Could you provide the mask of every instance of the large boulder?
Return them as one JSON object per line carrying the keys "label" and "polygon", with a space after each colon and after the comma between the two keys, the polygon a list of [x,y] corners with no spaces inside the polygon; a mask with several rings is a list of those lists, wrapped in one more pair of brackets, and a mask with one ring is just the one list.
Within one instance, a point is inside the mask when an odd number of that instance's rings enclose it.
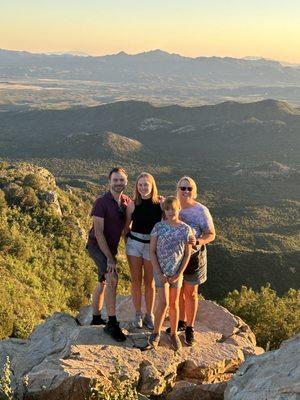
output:
{"label": "large boulder", "polygon": [[[27,341],[15,342],[9,347],[10,340],[0,342],[0,354],[5,351],[10,356],[16,391],[19,397],[28,400],[52,399],[83,400],[92,379],[98,379],[109,388],[111,377],[117,364],[121,379],[129,379],[143,395],[159,395],[173,388],[177,381],[184,381],[197,387],[192,391],[213,392],[212,390],[198,387],[204,384],[212,384],[228,380],[233,373],[249,354],[257,354],[263,351],[256,346],[255,337],[248,326],[221,306],[209,301],[200,301],[196,325],[196,345],[192,347],[184,346],[181,351],[175,353],[170,347],[169,337],[164,333],[158,350],[141,351],[140,347],[146,344],[150,332],[131,328],[130,323],[134,316],[131,297],[119,296],[117,303],[117,316],[128,335],[125,343],[117,343],[105,334],[102,327],[89,325],[91,317],[91,307],[85,307],[76,318],[63,313],[57,313],[38,326]],[[25,376],[28,383],[26,388],[23,383]]]}
{"label": "large boulder", "polygon": [[250,357],[241,366],[228,384],[225,393],[225,400],[295,400],[300,399],[300,333],[291,339],[284,341],[278,350],[267,352],[257,357]]}

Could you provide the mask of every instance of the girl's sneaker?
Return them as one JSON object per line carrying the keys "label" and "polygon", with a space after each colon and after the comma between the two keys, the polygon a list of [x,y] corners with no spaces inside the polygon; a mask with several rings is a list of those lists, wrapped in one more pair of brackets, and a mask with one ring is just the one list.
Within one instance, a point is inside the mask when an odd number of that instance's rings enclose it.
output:
{"label": "girl's sneaker", "polygon": [[158,333],[152,333],[149,338],[149,343],[152,347],[152,348],[156,349],[159,345],[160,339],[160,334]]}
{"label": "girl's sneaker", "polygon": [[142,314],[138,313],[136,313],[135,319],[132,323],[132,325],[133,327],[141,329],[143,326]]}
{"label": "girl's sneaker", "polygon": [[178,335],[176,334],[174,335],[170,335],[170,339],[172,346],[173,350],[177,351],[181,349],[182,347],[182,345]]}
{"label": "girl's sneaker", "polygon": [[154,328],[154,318],[153,314],[150,315],[146,314],[143,321],[143,325],[150,330],[153,330]]}

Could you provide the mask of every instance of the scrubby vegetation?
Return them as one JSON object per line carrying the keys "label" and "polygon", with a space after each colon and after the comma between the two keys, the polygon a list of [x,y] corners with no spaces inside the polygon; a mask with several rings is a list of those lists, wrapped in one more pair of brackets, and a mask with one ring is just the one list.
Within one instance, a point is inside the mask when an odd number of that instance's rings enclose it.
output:
{"label": "scrubby vegetation", "polygon": [[122,376],[121,368],[118,360],[114,371],[110,375],[110,389],[108,390],[106,385],[100,380],[94,380],[91,382],[90,389],[88,394],[85,398],[85,400],[138,400],[138,393],[136,389],[136,386],[133,381],[127,378]]}
{"label": "scrubby vegetation", "polygon": [[80,306],[88,302],[91,293],[96,280],[95,268],[85,250],[85,239],[90,223],[89,213],[90,209],[90,203],[86,201],[86,196],[78,189],[61,190],[56,185],[54,177],[46,170],[26,164],[17,165],[7,165],[2,162],[0,188],[0,300],[0,339],[10,336],[19,337],[27,337],[37,323],[43,318],[59,310],[73,312],[77,311]]}
{"label": "scrubby vegetation", "polygon": [[244,287],[239,291],[236,290],[230,293],[223,301],[223,305],[233,313],[241,317],[244,321],[250,325],[256,335],[257,342],[261,347],[274,349],[278,347],[282,341],[288,339],[298,332],[300,332],[300,290],[290,289],[286,294],[281,297],[277,296],[277,293],[268,285],[261,288],[259,292],[255,292],[250,288]]}
{"label": "scrubby vegetation", "polygon": [[10,361],[8,356],[0,374],[0,399],[3,400],[13,400],[13,392],[11,384],[11,376]]}

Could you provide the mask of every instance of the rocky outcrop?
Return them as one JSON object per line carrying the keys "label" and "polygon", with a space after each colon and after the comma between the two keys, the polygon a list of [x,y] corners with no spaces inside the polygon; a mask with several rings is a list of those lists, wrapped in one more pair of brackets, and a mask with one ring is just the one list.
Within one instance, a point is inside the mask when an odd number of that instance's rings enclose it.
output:
{"label": "rocky outcrop", "polygon": [[199,385],[184,381],[178,381],[175,386],[171,393],[167,396],[167,400],[189,400],[193,399],[202,400],[223,400],[224,396],[224,391],[226,387],[227,382],[216,383],[210,384],[205,384]]}
{"label": "rocky outcrop", "polygon": [[23,163],[6,164],[8,165],[1,166],[0,189],[4,191],[7,203],[11,206],[20,206],[28,210],[34,209],[38,205],[43,208],[50,208],[57,216],[62,216],[62,213],[57,192],[58,188],[54,177],[47,169],[34,165]]}
{"label": "rocky outcrop", "polygon": [[[195,391],[215,392],[215,396],[220,395],[213,387],[205,388],[204,384],[209,385],[228,380],[247,355],[261,353],[261,349],[256,347],[255,338],[249,327],[225,309],[210,301],[201,301],[196,324],[196,344],[193,348],[184,346],[180,352],[175,353],[170,347],[168,336],[163,334],[160,347],[156,350],[142,351],[138,348],[146,344],[148,332],[131,328],[129,321],[133,319],[134,313],[130,297],[120,296],[118,300],[117,313],[123,327],[128,334],[126,343],[117,343],[105,334],[102,327],[88,325],[91,317],[91,307],[84,308],[76,321],[72,316],[62,313],[57,313],[38,326],[28,340],[16,343],[14,339],[0,342],[0,355],[5,348],[6,354],[10,355],[14,382],[19,398],[30,400],[46,399],[82,400],[88,389],[91,379],[98,378],[109,388],[110,378],[117,363],[122,379],[130,379],[143,395],[159,395],[172,389],[176,383],[178,392],[178,381],[183,381]],[[23,382],[24,376],[27,376],[28,385],[25,394]],[[173,399],[179,398],[173,392]],[[16,346],[22,349],[17,351]]]}
{"label": "rocky outcrop", "polygon": [[278,178],[285,178],[298,175],[299,171],[284,164],[274,161],[272,161],[267,163],[258,165],[256,167],[236,170],[232,175],[236,176],[257,177],[273,179]]}
{"label": "rocky outcrop", "polygon": [[241,366],[228,384],[225,393],[225,400],[295,400],[300,399],[300,333],[294,337],[284,342],[278,350],[267,352],[257,357],[249,357]]}

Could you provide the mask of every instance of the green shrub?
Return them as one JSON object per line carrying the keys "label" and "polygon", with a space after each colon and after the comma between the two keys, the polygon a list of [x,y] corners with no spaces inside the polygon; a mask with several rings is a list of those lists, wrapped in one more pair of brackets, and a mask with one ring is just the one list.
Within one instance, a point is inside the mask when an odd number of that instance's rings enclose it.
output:
{"label": "green shrub", "polygon": [[23,209],[27,210],[33,209],[39,204],[39,200],[33,188],[29,186],[23,186],[24,194],[20,204]]}
{"label": "green shrub", "polygon": [[259,292],[255,292],[250,288],[242,287],[241,291],[234,290],[224,299],[223,304],[229,311],[239,316],[251,327],[255,334],[259,345],[265,348],[270,346],[271,349],[278,348],[281,342],[289,338],[300,331],[300,290],[290,289],[283,297],[278,297],[276,292],[268,285],[261,288]]}
{"label": "green shrub", "polygon": [[2,376],[0,378],[0,399],[3,400],[13,400],[13,391],[11,385],[11,376],[10,361],[8,356],[4,365],[2,372]]}
{"label": "green shrub", "polygon": [[88,395],[85,399],[88,400],[138,400],[138,394],[133,382],[128,379],[124,379],[121,375],[121,369],[118,361],[115,367],[115,371],[111,373],[110,380],[110,385],[106,385],[101,381],[96,379],[91,382],[90,389]]}
{"label": "green shrub", "polygon": [[5,199],[5,195],[3,191],[0,188],[0,215],[4,213],[7,209],[7,204]]}
{"label": "green shrub", "polygon": [[44,179],[39,175],[34,173],[29,173],[31,174],[26,175],[23,182],[23,186],[28,186],[35,190],[39,191],[44,189],[46,183]]}
{"label": "green shrub", "polygon": [[5,189],[5,195],[7,203],[11,206],[16,206],[20,205],[22,199],[24,195],[24,191],[22,187],[19,185],[15,183],[10,183]]}

